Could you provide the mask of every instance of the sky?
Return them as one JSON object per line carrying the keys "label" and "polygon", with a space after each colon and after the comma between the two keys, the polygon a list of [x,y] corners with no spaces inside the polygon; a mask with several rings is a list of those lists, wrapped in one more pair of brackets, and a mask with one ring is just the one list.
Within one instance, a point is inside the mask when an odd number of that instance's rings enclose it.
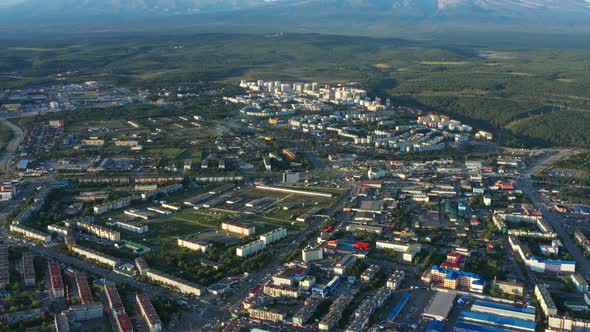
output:
{"label": "sky", "polygon": [[0,6],[3,5],[10,5],[18,3],[23,1],[25,0],[0,0]]}

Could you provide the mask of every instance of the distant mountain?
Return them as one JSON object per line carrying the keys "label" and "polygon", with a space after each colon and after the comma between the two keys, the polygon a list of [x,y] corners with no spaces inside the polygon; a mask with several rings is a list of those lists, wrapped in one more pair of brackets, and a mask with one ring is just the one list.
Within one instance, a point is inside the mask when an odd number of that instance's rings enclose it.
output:
{"label": "distant mountain", "polygon": [[464,10],[473,10],[504,13],[516,13],[528,11],[544,11],[549,14],[585,11],[590,14],[590,0],[48,0],[10,0],[8,5],[1,7],[3,11],[17,12],[23,15],[50,15],[58,13],[85,15],[177,15],[234,10],[240,10],[259,7],[268,7],[276,9],[294,7],[305,9],[323,8],[328,15],[330,10],[355,9],[396,12],[400,14],[407,10],[410,15],[418,12],[426,14],[438,14],[459,9]]}
{"label": "distant mountain", "polygon": [[519,25],[532,24],[543,30],[550,30],[557,26],[579,29],[582,25],[590,29],[590,0],[7,0],[13,4],[0,6],[0,26],[56,24],[62,25],[74,22],[78,23],[92,22],[95,29],[100,29],[100,24],[122,27],[132,21],[136,23],[147,18],[151,24],[161,24],[165,26],[194,26],[205,27],[210,31],[230,26],[234,31],[242,26],[271,28],[282,27],[287,31],[295,27],[300,30],[328,27],[330,32],[355,24],[355,30],[369,26],[375,28],[385,26],[391,27],[398,22],[403,22],[408,26],[421,24],[434,26],[440,23],[462,25]]}
{"label": "distant mountain", "polygon": [[68,15],[74,14],[87,16],[106,15],[147,15],[152,16],[175,15],[182,15],[214,11],[237,10],[263,5],[273,2],[273,0],[19,0],[10,0],[16,2],[4,10],[24,15],[35,16],[39,16],[59,14]]}

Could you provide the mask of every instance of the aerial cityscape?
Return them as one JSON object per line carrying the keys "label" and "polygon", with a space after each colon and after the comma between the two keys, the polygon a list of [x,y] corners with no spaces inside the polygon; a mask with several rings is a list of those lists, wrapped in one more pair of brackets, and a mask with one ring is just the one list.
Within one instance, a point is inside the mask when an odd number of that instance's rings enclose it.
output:
{"label": "aerial cityscape", "polygon": [[[262,331],[579,332],[590,331],[590,60],[589,2],[581,0],[479,1],[464,0],[320,1],[100,1],[96,4],[55,0],[52,6],[31,0],[0,1],[0,117],[0,331],[181,331],[258,332]],[[468,15],[490,21],[476,29]]]}

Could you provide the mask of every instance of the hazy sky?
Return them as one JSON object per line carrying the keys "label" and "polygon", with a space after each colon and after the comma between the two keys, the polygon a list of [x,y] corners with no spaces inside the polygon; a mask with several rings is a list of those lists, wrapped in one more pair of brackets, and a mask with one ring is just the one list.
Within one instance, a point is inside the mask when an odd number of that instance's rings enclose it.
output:
{"label": "hazy sky", "polygon": [[[0,5],[6,5],[18,3],[23,1],[25,0],[0,0]],[[52,0],[48,0],[50,1]]]}

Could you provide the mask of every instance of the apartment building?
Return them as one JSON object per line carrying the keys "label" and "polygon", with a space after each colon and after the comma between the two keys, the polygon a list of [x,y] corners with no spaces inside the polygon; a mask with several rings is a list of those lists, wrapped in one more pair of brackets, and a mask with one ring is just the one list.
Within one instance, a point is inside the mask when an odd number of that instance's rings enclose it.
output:
{"label": "apartment building", "polygon": [[24,284],[29,287],[34,286],[36,282],[35,275],[35,271],[34,267],[33,256],[29,253],[23,253],[21,258],[21,262],[20,271],[23,276]]}
{"label": "apartment building", "polygon": [[203,253],[205,253],[207,250],[211,245],[211,244],[204,241],[192,241],[187,239],[183,239],[179,238],[177,241],[178,246],[184,248],[195,251],[199,251]]}
{"label": "apartment building", "polygon": [[236,249],[236,255],[240,257],[247,257],[258,253],[264,249],[265,245],[263,241],[261,240],[257,240],[246,244],[237,248]]}
{"label": "apartment building", "polygon": [[254,234],[255,232],[255,227],[254,225],[250,225],[234,222],[225,222],[220,226],[222,226],[222,230],[242,236],[250,236]]}
{"label": "apartment building", "polygon": [[1,243],[0,246],[0,286],[4,286],[10,282],[9,273],[9,263],[8,248],[7,244]]}
{"label": "apartment building", "polygon": [[9,230],[12,232],[33,240],[40,241],[47,243],[51,242],[51,235],[19,224],[11,224]]}
{"label": "apartment building", "polygon": [[61,298],[65,296],[65,289],[60,269],[59,263],[55,262],[50,262],[48,265],[49,273],[49,277],[51,285],[51,291],[54,298]]}
{"label": "apartment building", "polygon": [[153,281],[160,283],[175,289],[182,293],[191,295],[200,296],[206,293],[206,289],[201,286],[179,278],[172,276],[160,271],[149,269],[146,273],[146,277]]}
{"label": "apartment building", "polygon": [[260,236],[260,240],[264,242],[265,245],[268,245],[281,239],[286,237],[287,235],[287,231],[286,229],[282,227],[266,233]]}
{"label": "apartment building", "polygon": [[87,259],[95,261],[99,263],[107,265],[114,269],[119,263],[119,259],[90,249],[76,245],[71,248],[72,252],[77,254]]}
{"label": "apartment building", "polygon": [[139,234],[143,234],[149,231],[149,227],[147,224],[143,224],[131,221],[117,221],[116,226],[127,231]]}
{"label": "apartment building", "polygon": [[160,332],[162,329],[162,323],[149,297],[145,294],[141,293],[136,293],[136,300],[142,316],[146,322],[150,332]]}

